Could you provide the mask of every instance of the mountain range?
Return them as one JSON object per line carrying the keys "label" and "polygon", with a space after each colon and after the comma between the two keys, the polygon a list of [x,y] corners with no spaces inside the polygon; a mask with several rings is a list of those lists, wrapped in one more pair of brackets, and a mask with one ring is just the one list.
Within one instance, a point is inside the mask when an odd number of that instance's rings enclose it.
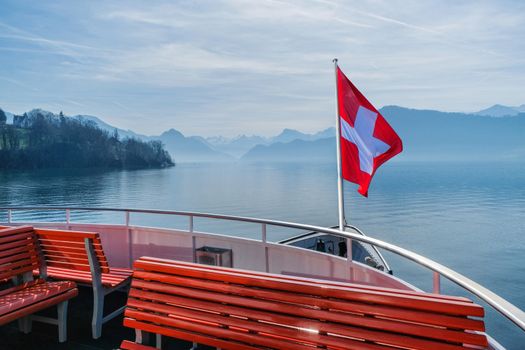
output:
{"label": "mountain range", "polygon": [[[472,113],[451,113],[432,110],[418,110],[395,106],[384,106],[380,111],[403,139],[404,151],[397,159],[414,160],[446,160],[525,159],[525,105],[517,107],[495,105],[486,109]],[[94,123],[102,129],[112,133],[116,130],[121,138],[136,138],[144,140],[160,140],[176,162],[229,162],[238,160],[255,162],[266,161],[333,161],[335,157],[335,128],[331,127],[316,133],[310,134],[291,129],[285,129],[277,135],[272,137],[240,135],[233,138],[217,137],[186,136],[173,128],[157,136],[148,136],[115,127],[94,116],[84,115],[70,116],[84,123]],[[58,120],[59,115],[39,109],[35,109],[19,117],[7,112],[7,123],[27,123],[38,114]]]}
{"label": "mountain range", "polygon": [[498,117],[511,116],[515,116],[521,113],[525,113],[525,104],[518,106],[508,106],[497,104],[488,108],[474,113],[474,114],[478,115],[487,116]]}
{"label": "mountain range", "polygon": [[521,113],[514,116],[501,117],[459,113],[446,113],[437,111],[409,109],[396,106],[386,106],[380,110],[382,114],[399,134],[404,143],[404,151],[397,159],[412,160],[466,160],[470,161],[495,160],[508,160],[525,159],[525,113]]}
{"label": "mountain range", "polygon": [[254,147],[262,145],[269,145],[279,143],[288,143],[295,140],[310,141],[314,141],[326,138],[333,137],[335,134],[335,128],[331,127],[313,134],[304,133],[297,130],[285,128],[279,135],[271,137],[266,137],[254,135],[250,136],[242,135],[230,139],[222,137],[208,137],[205,140],[211,147],[222,152],[233,155],[238,158],[241,157]]}

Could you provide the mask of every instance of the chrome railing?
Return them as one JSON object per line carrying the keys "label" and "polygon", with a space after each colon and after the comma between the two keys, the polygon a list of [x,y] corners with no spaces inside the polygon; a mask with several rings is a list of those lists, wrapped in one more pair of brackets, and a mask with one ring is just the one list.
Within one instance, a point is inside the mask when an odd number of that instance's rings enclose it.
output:
{"label": "chrome railing", "polygon": [[518,326],[521,330],[525,331],[525,312],[508,301],[481,285],[455,271],[428,258],[406,249],[384,241],[356,233],[340,231],[337,229],[320,227],[312,225],[247,217],[203,213],[197,212],[135,209],[101,208],[75,207],[0,207],[1,211],[7,211],[7,224],[13,223],[13,211],[65,211],[66,223],[70,224],[70,211],[117,212],[124,213],[126,226],[130,225],[130,217],[131,213],[184,216],[188,218],[188,232],[194,232],[194,218],[201,218],[223,220],[261,224],[261,241],[266,243],[267,225],[317,232],[362,242],[384,249],[433,271],[433,291],[439,294],[440,290],[441,277],[444,277],[485,302],[495,310]]}

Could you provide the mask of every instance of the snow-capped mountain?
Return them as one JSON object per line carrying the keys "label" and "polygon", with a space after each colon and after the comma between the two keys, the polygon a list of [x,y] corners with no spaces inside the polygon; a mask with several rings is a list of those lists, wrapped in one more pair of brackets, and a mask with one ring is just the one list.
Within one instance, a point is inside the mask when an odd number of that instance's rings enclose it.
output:
{"label": "snow-capped mountain", "polygon": [[521,113],[525,113],[525,104],[518,106],[508,106],[496,104],[486,109],[484,109],[473,114],[485,116],[499,117],[510,116],[515,116]]}
{"label": "snow-capped mountain", "polygon": [[263,145],[270,145],[276,143],[288,143],[296,140],[309,141],[313,141],[325,138],[333,137],[335,134],[335,129],[332,127],[316,133],[314,134],[308,134],[292,129],[285,129],[278,135],[271,137],[266,137],[255,135],[242,135],[229,139],[222,136],[209,137],[205,140],[215,149],[239,158],[256,146]]}
{"label": "snow-capped mountain", "polygon": [[219,162],[234,161],[233,157],[227,154],[222,153],[209,147],[206,143],[201,141],[199,137],[186,137],[181,132],[174,129],[171,129],[158,136],[153,136],[149,138],[159,140],[163,143],[175,162]]}

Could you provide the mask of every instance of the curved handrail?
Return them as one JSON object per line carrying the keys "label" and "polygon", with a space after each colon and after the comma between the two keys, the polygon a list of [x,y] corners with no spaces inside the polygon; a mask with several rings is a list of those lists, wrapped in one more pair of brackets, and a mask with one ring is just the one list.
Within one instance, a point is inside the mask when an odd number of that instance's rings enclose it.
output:
{"label": "curved handrail", "polygon": [[254,223],[319,232],[356,240],[382,248],[403,257],[429,269],[441,275],[484,301],[494,309],[525,331],[525,312],[500,296],[472,280],[449,268],[421,255],[406,249],[384,241],[367,236],[363,236],[355,233],[340,231],[338,229],[326,228],[312,225],[265,219],[237,216],[196,212],[142,209],[71,207],[38,206],[34,207],[0,207],[0,210],[26,210],[30,211],[37,210],[60,210],[101,211],[131,213],[156,214],[185,216]]}

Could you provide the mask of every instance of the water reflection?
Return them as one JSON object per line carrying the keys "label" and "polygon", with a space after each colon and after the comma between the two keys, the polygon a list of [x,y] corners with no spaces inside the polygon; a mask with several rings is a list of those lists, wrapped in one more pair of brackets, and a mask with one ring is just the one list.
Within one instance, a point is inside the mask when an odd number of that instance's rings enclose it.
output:
{"label": "water reflection", "polygon": [[[525,296],[521,291],[525,289],[525,271],[523,261],[525,226],[525,163],[406,163],[394,162],[385,165],[374,179],[368,200],[358,196],[351,184],[346,185],[346,203],[348,219],[370,235],[404,246],[443,263],[487,286],[519,306],[525,309]],[[171,169],[130,171],[98,171],[74,170],[22,172],[0,172],[0,206],[32,206],[45,205],[66,206],[143,208],[207,212],[267,218],[326,226],[334,225],[337,221],[335,164],[330,163],[302,164],[180,164]],[[256,225],[220,223],[196,219],[195,230],[241,235],[260,238],[260,227]],[[409,278],[422,288],[429,291],[431,279],[430,275],[392,257],[394,269],[400,276]],[[188,228],[187,218],[163,218],[153,215],[132,215],[132,224]],[[123,213],[108,213],[72,212],[72,221],[124,223]],[[66,215],[61,211],[38,214],[38,220],[63,221]],[[281,229],[268,229],[268,238],[275,241],[289,236],[291,232]],[[489,316],[489,327],[505,329],[501,320]],[[508,345],[516,344],[517,339],[510,327]],[[14,218],[20,221],[28,217],[28,212],[18,212]],[[453,287],[445,285],[445,291],[455,292]],[[0,219],[5,219],[5,212],[0,212]]]}

